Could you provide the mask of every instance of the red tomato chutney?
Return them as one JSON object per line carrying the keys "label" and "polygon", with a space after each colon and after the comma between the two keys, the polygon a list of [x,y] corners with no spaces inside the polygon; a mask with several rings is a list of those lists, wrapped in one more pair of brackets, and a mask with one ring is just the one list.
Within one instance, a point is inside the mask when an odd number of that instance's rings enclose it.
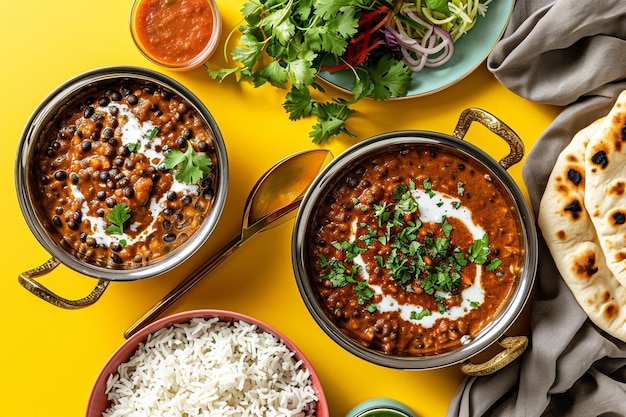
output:
{"label": "red tomato chutney", "polygon": [[317,299],[330,319],[348,336],[371,349],[394,356],[422,356],[439,354],[456,349],[476,336],[506,305],[518,283],[524,259],[523,236],[515,203],[503,185],[493,179],[483,165],[459,152],[421,145],[384,151],[361,160],[325,189],[313,214],[307,237],[307,262]]}
{"label": "red tomato chutney", "polygon": [[201,54],[209,43],[216,28],[215,21],[216,15],[208,0],[140,0],[134,13],[134,27],[139,42],[144,49],[146,53],[158,61],[168,64],[183,64],[190,61]]}

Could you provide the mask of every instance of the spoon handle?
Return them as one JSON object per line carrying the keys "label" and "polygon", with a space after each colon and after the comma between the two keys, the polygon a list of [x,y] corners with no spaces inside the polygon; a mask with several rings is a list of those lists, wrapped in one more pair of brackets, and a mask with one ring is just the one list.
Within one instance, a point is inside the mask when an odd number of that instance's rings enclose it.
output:
{"label": "spoon handle", "polygon": [[131,326],[124,332],[124,337],[128,338],[154,320],[198,283],[209,273],[219,265],[237,249],[244,241],[241,236],[237,236],[220,249],[217,253],[203,263],[191,274],[184,279]]}

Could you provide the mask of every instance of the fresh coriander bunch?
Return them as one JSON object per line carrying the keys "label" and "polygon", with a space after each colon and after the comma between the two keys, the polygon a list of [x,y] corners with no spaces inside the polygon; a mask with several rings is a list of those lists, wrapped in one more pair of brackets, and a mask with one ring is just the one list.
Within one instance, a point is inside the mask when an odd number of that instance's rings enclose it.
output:
{"label": "fresh coriander bunch", "polygon": [[[287,90],[283,106],[292,121],[313,116],[317,119],[309,135],[314,143],[324,143],[335,135],[344,134],[354,136],[346,125],[346,120],[356,111],[350,107],[365,97],[383,100],[392,97],[405,96],[410,86],[413,72],[404,62],[385,50],[370,47],[375,40],[377,47],[382,40],[375,38],[375,30],[380,27],[382,19],[393,12],[393,4],[386,1],[376,0],[255,0],[245,3],[241,10],[244,18],[238,28],[241,35],[239,43],[230,53],[231,58],[238,64],[234,67],[208,71],[210,76],[221,81],[231,75],[235,75],[238,81],[247,81],[258,87],[268,83],[275,87]],[[315,98],[325,92],[316,75],[325,68],[344,64],[347,51],[356,56],[358,65],[347,65],[355,74],[355,81],[351,88],[353,99],[332,98],[327,100]]]}

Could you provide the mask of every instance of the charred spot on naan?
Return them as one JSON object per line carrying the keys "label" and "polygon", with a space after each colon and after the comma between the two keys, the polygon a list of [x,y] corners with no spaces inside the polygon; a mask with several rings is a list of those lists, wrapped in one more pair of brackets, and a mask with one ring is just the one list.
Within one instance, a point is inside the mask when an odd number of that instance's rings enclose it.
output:
{"label": "charred spot on naan", "polygon": [[556,232],[556,235],[557,239],[561,241],[565,241],[567,239],[567,235],[565,231],[566,230],[560,230]]}
{"label": "charred spot on naan", "polygon": [[579,278],[580,280],[589,281],[597,273],[599,269],[597,263],[597,256],[595,252],[591,250],[586,250],[586,251],[574,257],[572,269],[575,277]]}
{"label": "charred spot on naan", "polygon": [[583,179],[583,175],[580,171],[576,169],[570,168],[568,171],[567,176],[568,180],[576,186],[580,185]]}
{"label": "charred spot on naan", "polygon": [[[609,162],[608,155],[607,157],[607,152],[603,150],[600,150],[593,154],[591,158],[591,163],[592,161],[595,165],[599,165],[602,169],[604,169],[608,166]],[[591,170],[595,172],[594,168]]]}
{"label": "charred spot on naan", "polygon": [[577,199],[575,199],[565,206],[563,210],[567,213],[568,212],[569,212],[573,220],[577,220],[579,219],[583,209],[582,206],[581,202]]}
{"label": "charred spot on naan", "polygon": [[615,226],[619,226],[623,225],[626,221],[626,214],[622,211],[615,211],[609,216],[612,220],[612,224]]}

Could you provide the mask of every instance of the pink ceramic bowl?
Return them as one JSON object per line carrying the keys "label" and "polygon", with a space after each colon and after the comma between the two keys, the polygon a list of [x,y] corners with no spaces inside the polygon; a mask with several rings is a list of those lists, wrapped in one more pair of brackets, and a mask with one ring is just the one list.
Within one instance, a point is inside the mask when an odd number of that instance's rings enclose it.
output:
{"label": "pink ceramic bowl", "polygon": [[239,313],[222,310],[212,310],[206,309],[178,313],[160,319],[150,324],[125,341],[107,361],[96,380],[89,397],[86,412],[86,417],[101,417],[103,413],[111,404],[105,393],[109,376],[118,372],[118,366],[128,361],[141,344],[145,343],[149,336],[160,329],[167,328],[178,323],[186,323],[195,318],[211,319],[218,317],[220,322],[243,322],[254,325],[261,331],[274,335],[290,350],[294,353],[294,359],[301,362],[303,367],[308,369],[310,382],[317,398],[315,417],[329,417],[329,413],[327,401],[323,391],[321,383],[310,362],[296,346],[280,332],[268,325],[256,319]]}

